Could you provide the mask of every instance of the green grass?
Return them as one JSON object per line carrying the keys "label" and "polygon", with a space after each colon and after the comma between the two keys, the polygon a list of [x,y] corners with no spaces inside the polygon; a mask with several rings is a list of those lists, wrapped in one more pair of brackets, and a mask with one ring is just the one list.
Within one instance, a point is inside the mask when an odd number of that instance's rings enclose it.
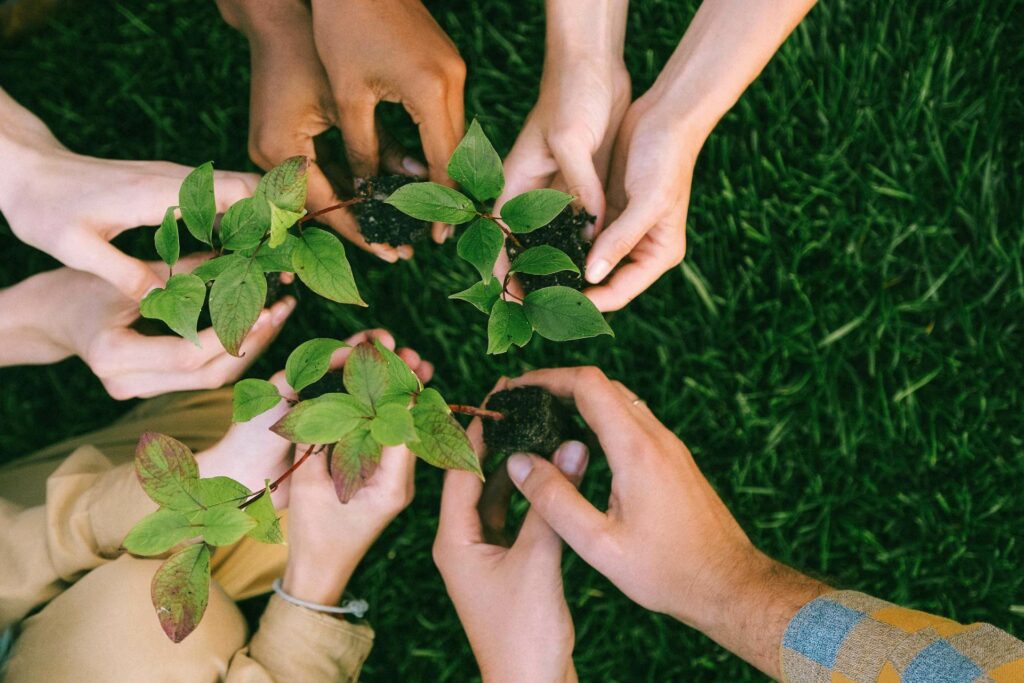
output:
{"label": "green grass", "polygon": [[[595,363],[636,390],[683,439],[756,543],[772,555],[840,585],[963,620],[985,620],[1022,635],[1024,594],[1024,497],[1024,267],[1024,102],[1021,16],[1024,4],[1016,0],[891,2],[834,0],[817,6],[710,139],[698,163],[690,214],[689,251],[685,267],[668,273],[627,311],[610,317],[617,339],[564,344],[534,343],[525,351],[485,358],[484,317],[445,296],[471,282],[470,268],[454,259],[454,247],[421,249],[415,261],[392,267],[358,256],[353,263],[371,308],[357,311],[307,297],[282,337],[250,374],[263,377],[282,365],[289,350],[311,335],[344,335],[368,325],[383,325],[438,364],[438,387],[453,400],[477,401],[498,376],[538,366]],[[250,168],[246,156],[248,61],[246,43],[219,22],[213,3],[176,1],[84,3],[47,32],[0,54],[0,85],[40,116],[75,151],[121,158],[165,158],[194,165],[212,157],[219,168]],[[421,467],[416,500],[371,551],[351,589],[370,600],[378,641],[364,671],[368,681],[462,681],[477,675],[468,645],[429,556],[441,487],[439,472]],[[577,668],[587,681],[758,680],[760,675],[703,637],[673,621],[637,608],[570,553],[566,561],[567,596],[577,625]],[[535,95],[542,57],[541,2],[446,0],[432,6],[468,62],[467,113],[476,116],[506,152]],[[79,361],[49,367],[0,370],[0,450],[8,457],[105,424],[127,408],[111,400]],[[696,2],[643,0],[631,8],[628,60],[637,94],[649,85],[686,27]],[[0,230],[0,285],[6,286],[53,263]],[[584,488],[595,501],[607,496],[607,467],[595,462]],[[129,249],[148,249],[149,230],[123,240]]]}

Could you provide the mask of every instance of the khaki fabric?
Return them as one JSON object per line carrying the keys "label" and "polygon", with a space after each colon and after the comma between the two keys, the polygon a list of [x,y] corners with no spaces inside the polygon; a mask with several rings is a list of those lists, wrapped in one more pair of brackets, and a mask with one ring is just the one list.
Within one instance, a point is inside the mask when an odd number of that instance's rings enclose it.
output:
{"label": "khaki fabric", "polygon": [[[98,450],[115,465],[130,462],[141,434],[147,430],[169,435],[186,444],[195,452],[210,448],[222,438],[231,424],[232,388],[170,394],[142,402],[109,427],[47,447],[0,469],[0,499],[24,507],[41,506],[45,500],[47,480],[73,451],[87,445]],[[211,574],[232,599],[241,600],[268,592],[274,579],[282,575],[287,556],[287,545],[267,545],[246,538],[234,545],[218,548],[211,559]],[[287,536],[287,509],[281,515],[283,530]]]}
{"label": "khaki fabric", "polygon": [[210,601],[200,626],[180,644],[172,644],[161,631],[150,601],[150,582],[161,560],[137,558],[123,554],[119,545],[130,528],[155,507],[140,487],[130,462],[139,434],[147,429],[170,434],[199,451],[220,439],[230,420],[230,390],[167,396],[144,403],[110,428],[42,451],[0,470],[0,527],[0,629],[18,623],[19,633],[7,664],[5,681],[230,681],[355,681],[372,645],[373,630],[272,598],[251,641],[234,599],[267,591],[271,581],[282,573],[287,548],[244,541],[215,553]]}

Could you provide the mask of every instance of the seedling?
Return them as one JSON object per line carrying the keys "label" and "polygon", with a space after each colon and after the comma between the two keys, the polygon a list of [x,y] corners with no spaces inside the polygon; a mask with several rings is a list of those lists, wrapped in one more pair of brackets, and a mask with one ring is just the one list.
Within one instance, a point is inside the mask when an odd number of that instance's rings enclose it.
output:
{"label": "seedling", "polygon": [[[209,560],[212,547],[234,543],[247,535],[261,542],[280,543],[284,539],[269,495],[313,455],[323,452],[340,502],[347,503],[372,476],[380,460],[383,447],[403,444],[422,460],[438,468],[467,470],[483,478],[480,463],[462,427],[451,414],[455,411],[501,420],[504,416],[496,411],[447,404],[438,391],[424,386],[404,361],[378,342],[359,344],[352,349],[344,366],[340,386],[328,370],[332,353],[349,345],[336,339],[316,338],[299,345],[286,360],[285,378],[298,393],[319,385],[328,390],[307,400],[290,401],[291,409],[270,429],[294,443],[304,444],[302,454],[282,476],[255,492],[227,476],[200,480],[195,460],[189,448],[169,437],[151,433],[143,435],[136,452],[136,471],[144,490],[161,508],[138,523],[123,542],[127,551],[140,555],[159,555],[187,541],[199,540],[177,550],[161,565],[152,583],[152,600],[163,630],[175,642],[180,642],[199,624],[207,603],[210,577]],[[233,421],[244,422],[277,406],[283,400],[274,384],[260,379],[245,379],[234,385]]]}
{"label": "seedling", "polygon": [[[366,305],[360,296],[342,243],[332,232],[304,226],[306,222],[326,212],[350,204],[352,200],[309,214],[306,209],[308,159],[297,155],[271,170],[262,178],[253,196],[234,203],[221,217],[219,234],[213,233],[216,216],[212,162],[195,168],[184,180],[179,191],[179,206],[169,207],[154,237],[157,252],[173,272],[164,287],[150,292],[140,303],[141,316],[160,320],[177,333],[198,344],[197,325],[209,292],[209,315],[216,334],[229,353],[236,355],[268,299],[268,276],[291,271],[311,290],[326,298],[344,304]],[[194,237],[217,250],[218,255],[200,265],[191,273],[174,274],[172,269],[179,259],[179,227],[174,213],[179,209],[186,228]]]}
{"label": "seedling", "polygon": [[[399,188],[385,200],[407,215],[421,220],[469,225],[458,240],[457,253],[479,271],[480,282],[449,297],[466,301],[488,315],[488,353],[503,353],[513,346],[524,347],[536,334],[555,341],[568,341],[613,333],[597,308],[578,290],[560,283],[534,289],[521,298],[508,290],[512,276],[546,276],[566,272],[580,276],[580,265],[564,251],[549,244],[531,245],[529,235],[549,224],[565,210],[574,199],[571,195],[552,189],[531,190],[512,198],[502,206],[499,215],[493,214],[493,202],[505,187],[501,159],[475,119],[449,161],[448,174],[472,196],[433,182],[413,182]],[[510,242],[510,253],[514,253],[510,269],[502,283],[493,278],[493,268],[506,241]]]}

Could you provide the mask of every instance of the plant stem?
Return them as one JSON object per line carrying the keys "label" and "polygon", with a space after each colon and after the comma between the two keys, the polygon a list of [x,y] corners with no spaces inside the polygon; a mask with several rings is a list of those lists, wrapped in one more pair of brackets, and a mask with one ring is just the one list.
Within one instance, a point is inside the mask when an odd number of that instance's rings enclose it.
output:
{"label": "plant stem", "polygon": [[513,242],[518,248],[522,249],[523,245],[515,235],[506,227],[499,222],[496,217],[490,214],[478,214],[481,216],[492,221],[503,232],[505,236]]}
{"label": "plant stem", "polygon": [[[316,445],[310,445],[302,456],[291,465],[285,472],[269,485],[269,490],[273,492],[296,470],[312,455],[317,447]],[[267,489],[266,488],[257,493],[251,498],[243,502],[238,508],[244,509],[261,498],[265,494]]]}
{"label": "plant stem", "polygon": [[301,224],[335,210],[347,207],[363,201],[363,197],[355,197],[350,199],[349,199],[308,214],[304,216],[297,221],[297,224]]}
{"label": "plant stem", "polygon": [[467,405],[457,404],[448,404],[449,409],[453,412],[484,418],[496,420],[501,420],[506,417],[503,413]]}

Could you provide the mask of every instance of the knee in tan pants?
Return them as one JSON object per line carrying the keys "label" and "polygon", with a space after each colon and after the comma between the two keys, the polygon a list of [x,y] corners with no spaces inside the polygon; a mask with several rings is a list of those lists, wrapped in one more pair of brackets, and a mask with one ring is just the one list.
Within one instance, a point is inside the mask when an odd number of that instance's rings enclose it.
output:
{"label": "knee in tan pants", "polygon": [[52,681],[105,682],[186,681],[190,682],[213,681],[223,678],[232,655],[247,641],[245,621],[234,603],[215,582],[211,586],[209,603],[200,626],[180,644],[172,643],[162,631],[153,609],[150,597],[150,582],[161,561],[140,559],[126,555],[94,570],[54,599],[40,612],[22,622],[20,635],[11,654],[6,679],[8,683]]}

